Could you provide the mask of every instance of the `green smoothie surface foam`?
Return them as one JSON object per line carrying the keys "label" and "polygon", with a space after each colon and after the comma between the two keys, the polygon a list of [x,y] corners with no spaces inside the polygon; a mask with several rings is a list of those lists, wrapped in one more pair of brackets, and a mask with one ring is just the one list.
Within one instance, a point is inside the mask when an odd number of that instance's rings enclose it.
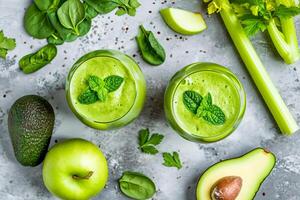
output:
{"label": "green smoothie surface foam", "polygon": [[[238,89],[234,85],[232,80],[225,75],[216,72],[210,71],[200,71],[191,74],[180,81],[173,96],[173,104],[172,106],[176,121],[186,132],[196,136],[207,137],[218,135],[228,129],[231,129],[234,125],[239,115],[241,103],[240,102],[240,97]],[[183,102],[183,93],[188,90],[192,90],[204,96],[210,93],[212,97],[213,104],[219,106],[225,114],[226,120],[224,124],[220,125],[214,125],[209,123],[203,119],[198,117],[186,108]]]}
{"label": "green smoothie surface foam", "polygon": [[[135,82],[133,78],[126,67],[118,60],[114,58],[110,57],[95,57],[86,61],[79,66],[74,73],[70,84],[70,88],[71,100],[74,107],[79,114],[83,117],[92,121],[99,122],[110,122],[122,118],[131,108],[134,103],[136,95],[136,89]],[[95,103],[86,105],[78,102],[78,97],[87,87],[87,79],[92,75],[98,76],[103,79],[106,77],[113,75],[117,75],[125,78],[122,84],[115,92],[109,93],[107,99],[103,102],[98,101]]]}

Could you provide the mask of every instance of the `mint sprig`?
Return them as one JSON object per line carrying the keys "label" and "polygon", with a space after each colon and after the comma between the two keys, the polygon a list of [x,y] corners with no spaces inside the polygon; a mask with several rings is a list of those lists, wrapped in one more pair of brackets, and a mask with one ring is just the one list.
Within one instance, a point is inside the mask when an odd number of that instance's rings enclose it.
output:
{"label": "mint sprig", "polygon": [[148,128],[147,129],[143,129],[139,131],[139,148],[142,152],[150,154],[157,154],[158,152],[158,151],[155,146],[156,146],[159,144],[160,144],[164,137],[163,135],[156,133],[155,133],[150,136],[150,132]]}
{"label": "mint sprig", "polygon": [[198,117],[203,119],[213,125],[221,125],[225,123],[226,119],[226,117],[224,113],[221,108],[216,105],[213,104],[212,97],[210,93],[203,97],[198,93],[194,91],[185,91],[183,95],[183,102],[185,106],[187,109]]}
{"label": "mint sprig", "polygon": [[121,77],[116,75],[109,76],[104,79],[104,80],[95,75],[91,75],[87,80],[88,86],[84,92],[79,95],[78,100],[81,104],[90,104],[94,103],[98,101],[103,102],[107,99],[108,94],[115,91],[120,87],[124,80],[125,79]]}

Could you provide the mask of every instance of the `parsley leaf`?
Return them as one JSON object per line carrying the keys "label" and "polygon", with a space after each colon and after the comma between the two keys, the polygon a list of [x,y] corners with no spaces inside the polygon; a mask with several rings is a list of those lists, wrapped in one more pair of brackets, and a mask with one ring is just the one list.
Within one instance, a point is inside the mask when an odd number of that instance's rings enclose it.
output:
{"label": "parsley leaf", "polygon": [[241,18],[241,22],[247,35],[250,36],[252,36],[256,34],[257,32],[262,31],[262,32],[266,30],[267,26],[264,22],[260,17],[258,17],[251,15],[245,15]]}
{"label": "parsley leaf", "polygon": [[163,157],[164,161],[163,165],[167,166],[168,167],[176,167],[178,169],[182,168],[182,165],[180,160],[179,155],[177,152],[173,152],[173,154],[165,152],[164,154],[163,152]]}
{"label": "parsley leaf", "polygon": [[13,50],[16,46],[16,44],[15,39],[11,38],[5,37],[3,31],[0,31],[0,57],[5,59],[6,57],[8,49],[9,50]]}
{"label": "parsley leaf", "polygon": [[149,129],[143,129],[139,131],[139,148],[142,152],[150,154],[157,154],[158,152],[158,151],[155,146],[159,144],[160,144],[164,137],[163,135],[156,133],[155,133],[150,136],[150,132]]}

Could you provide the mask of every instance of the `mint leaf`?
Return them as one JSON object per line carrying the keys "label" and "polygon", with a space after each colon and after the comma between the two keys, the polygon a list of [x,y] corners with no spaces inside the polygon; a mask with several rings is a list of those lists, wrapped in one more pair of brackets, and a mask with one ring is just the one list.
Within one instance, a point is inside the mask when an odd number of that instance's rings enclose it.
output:
{"label": "mint leaf", "polygon": [[197,117],[202,118],[208,122],[214,125],[221,125],[225,123],[226,119],[224,112],[222,111],[220,107],[217,106],[212,104],[212,98],[210,93],[208,93],[203,99],[200,105],[197,110]]}
{"label": "mint leaf", "polygon": [[203,98],[200,94],[194,91],[185,91],[183,94],[183,102],[186,108],[190,111],[195,114],[197,113],[197,109],[199,106]]}
{"label": "mint leaf", "polygon": [[277,7],[274,13],[274,15],[280,18],[286,19],[300,14],[300,7],[287,7],[283,5],[281,5]]}
{"label": "mint leaf", "polygon": [[113,76],[109,76],[104,79],[105,85],[104,87],[109,91],[107,92],[113,92],[115,91],[120,87],[124,80],[125,79],[121,77],[116,75],[111,75]]}
{"label": "mint leaf", "polygon": [[88,84],[91,90],[95,91],[96,92],[102,88],[103,88],[105,83],[104,82],[103,80],[96,76],[92,75],[93,76],[90,76],[88,80]]}
{"label": "mint leaf", "polygon": [[167,166],[168,167],[176,167],[178,169],[182,168],[182,165],[180,160],[179,155],[177,152],[173,152],[173,154],[165,152],[164,154],[163,152],[163,157],[164,161],[163,165]]}
{"label": "mint leaf", "polygon": [[78,101],[82,104],[90,104],[94,103],[98,100],[97,93],[93,91],[89,88],[88,88],[78,97]]}
{"label": "mint leaf", "polygon": [[158,150],[154,147],[159,144],[160,144],[164,137],[163,135],[156,133],[155,133],[150,136],[150,134],[149,129],[143,129],[139,131],[139,150],[140,148],[142,152],[150,154],[157,154],[158,152]]}
{"label": "mint leaf", "polygon": [[106,100],[108,93],[107,89],[105,88],[101,88],[97,90],[97,95],[100,102],[104,102]]}

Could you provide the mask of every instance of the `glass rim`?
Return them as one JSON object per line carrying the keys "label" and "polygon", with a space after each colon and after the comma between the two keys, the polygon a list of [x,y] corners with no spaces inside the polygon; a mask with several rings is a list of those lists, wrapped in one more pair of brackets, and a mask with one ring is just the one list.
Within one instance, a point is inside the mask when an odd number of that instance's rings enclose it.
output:
{"label": "glass rim", "polygon": [[[230,135],[238,126],[244,115],[246,108],[246,94],[242,84],[235,74],[227,68],[223,66],[219,65],[215,63],[203,62],[197,62],[186,66],[177,72],[171,79],[169,85],[174,79],[179,78],[176,81],[176,85],[172,87],[171,98],[171,112],[174,120],[178,125],[180,129],[180,135],[189,140],[193,140],[197,141],[202,140],[206,140],[221,137],[219,136],[225,135],[221,139],[215,140],[217,141],[222,139]],[[204,71],[209,71],[218,73],[223,75],[231,81],[234,87],[239,95],[239,101],[240,103],[239,108],[239,112],[232,123],[233,125],[228,128],[222,129],[226,131],[218,133],[220,134],[215,134],[211,136],[201,136],[189,133],[190,132],[180,126],[174,110],[174,106],[173,102],[175,93],[176,93],[177,89],[182,81],[191,75],[195,73],[203,72]],[[184,75],[180,75],[180,73],[185,73]]]}
{"label": "glass rim", "polygon": [[[134,81],[135,89],[135,95],[134,100],[130,107],[122,116],[112,120],[108,121],[99,121],[92,119],[80,114],[78,111],[75,107],[72,99],[71,96],[70,88],[73,76],[78,68],[86,62],[90,60],[91,59],[98,57],[108,57],[116,60],[120,62],[126,69],[132,77],[133,79],[135,78],[130,68],[132,67],[126,62],[131,62],[131,64],[135,64],[137,66],[139,65],[129,56],[119,51],[113,50],[108,50],[110,49],[106,50],[96,50],[88,53],[80,57],[73,65],[68,73],[66,87],[67,99],[71,102],[73,113],[79,117],[91,122],[99,124],[108,124],[116,122],[122,119],[130,113],[136,103],[138,94],[137,95],[138,88],[137,87],[136,81]],[[95,56],[92,55],[95,54]],[[104,54],[102,55],[99,54]],[[126,60],[125,62],[123,61]]]}

